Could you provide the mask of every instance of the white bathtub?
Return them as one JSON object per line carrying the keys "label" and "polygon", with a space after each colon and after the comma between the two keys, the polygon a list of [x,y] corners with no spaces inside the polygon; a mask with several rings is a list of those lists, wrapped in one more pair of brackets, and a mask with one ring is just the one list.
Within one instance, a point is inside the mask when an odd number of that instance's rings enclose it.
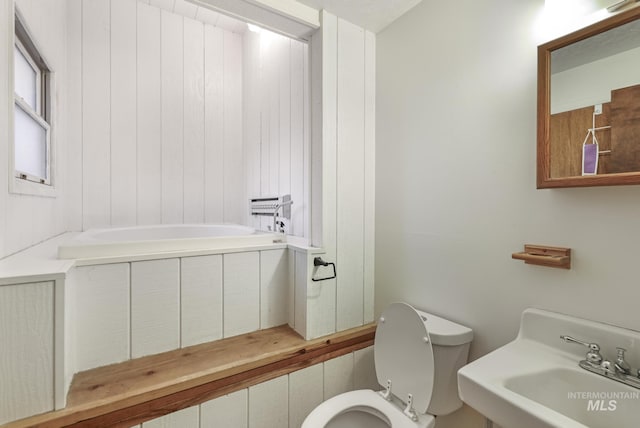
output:
{"label": "white bathtub", "polygon": [[229,224],[190,224],[186,225],[159,225],[104,229],[93,229],[82,233],[58,247],[58,259],[71,259],[121,256],[175,252],[194,250],[212,250],[233,249],[273,244],[275,242],[282,242],[283,237],[278,234],[258,232],[252,228],[244,226]]}

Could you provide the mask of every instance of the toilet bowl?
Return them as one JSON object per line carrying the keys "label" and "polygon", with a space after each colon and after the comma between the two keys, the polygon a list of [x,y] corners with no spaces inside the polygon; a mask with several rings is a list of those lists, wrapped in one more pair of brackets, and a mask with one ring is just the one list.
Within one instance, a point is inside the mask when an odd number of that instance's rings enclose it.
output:
{"label": "toilet bowl", "polygon": [[363,390],[351,391],[336,396],[322,403],[311,412],[302,424],[302,428],[433,428],[435,424],[435,416],[449,414],[463,405],[457,393],[457,370],[467,362],[469,347],[474,335],[471,329],[428,313],[417,310],[405,303],[393,303],[385,309],[379,320],[374,341],[374,358],[378,383],[383,387],[383,391]]}

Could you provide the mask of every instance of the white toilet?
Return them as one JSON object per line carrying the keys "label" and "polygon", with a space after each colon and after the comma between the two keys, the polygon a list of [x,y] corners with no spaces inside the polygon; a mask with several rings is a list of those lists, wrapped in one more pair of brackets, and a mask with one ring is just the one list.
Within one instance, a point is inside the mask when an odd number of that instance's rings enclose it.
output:
{"label": "white toilet", "polygon": [[361,390],[344,393],[327,400],[314,409],[302,424],[302,428],[431,428],[435,426],[435,415],[444,415],[452,412],[462,406],[457,389],[457,371],[467,362],[469,347],[474,335],[471,329],[439,317],[417,310],[405,303],[393,303],[384,310],[377,327],[374,344],[374,353],[377,381],[385,389],[379,392],[371,390]]}

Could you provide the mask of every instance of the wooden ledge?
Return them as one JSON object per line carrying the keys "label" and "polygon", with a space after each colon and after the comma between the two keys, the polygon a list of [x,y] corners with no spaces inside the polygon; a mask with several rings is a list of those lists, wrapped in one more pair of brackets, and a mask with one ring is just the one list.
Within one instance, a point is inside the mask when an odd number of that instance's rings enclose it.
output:
{"label": "wooden ledge", "polygon": [[74,426],[72,427],[128,427],[185,408],[199,404],[218,397],[372,345],[375,333],[375,323],[308,341],[304,340],[288,326],[282,326],[229,338],[81,372],[75,375],[69,393],[66,408],[13,422],[2,426],[6,428]]}

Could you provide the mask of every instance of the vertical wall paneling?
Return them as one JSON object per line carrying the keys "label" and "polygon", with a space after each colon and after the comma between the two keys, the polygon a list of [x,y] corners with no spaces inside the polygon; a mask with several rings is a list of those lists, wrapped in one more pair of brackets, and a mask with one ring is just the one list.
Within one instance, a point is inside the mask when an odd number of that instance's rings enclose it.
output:
{"label": "vertical wall paneling", "polygon": [[353,353],[354,357],[354,389],[368,389],[377,390],[383,388],[378,383],[375,370],[374,357],[374,350],[372,345],[366,348],[358,350]]}
{"label": "vertical wall paneling", "polygon": [[304,176],[308,173],[305,162],[305,151],[306,145],[304,120],[306,112],[304,94],[305,70],[304,44],[291,41],[290,46],[290,119],[290,164],[289,173],[291,198],[295,202],[291,207],[292,219],[288,233],[298,236],[309,236],[305,232],[305,212],[307,205],[306,201],[305,182]]}
{"label": "vertical wall paneling", "polygon": [[205,223],[221,223],[225,220],[223,216],[224,206],[224,165],[223,132],[224,127],[223,114],[223,30],[207,25],[204,29],[204,70],[205,82],[204,105],[205,123],[204,146],[205,175],[204,179],[205,213]]}
{"label": "vertical wall paneling", "polygon": [[162,259],[160,260],[144,261],[131,263],[131,353],[133,358],[179,348],[180,344],[180,267],[178,259]]}
{"label": "vertical wall paneling", "polygon": [[[313,258],[319,254],[309,254],[303,253],[305,262],[306,281],[303,286],[306,291],[305,295],[306,301],[306,312],[305,316],[306,330],[305,338],[308,339],[319,337],[336,331],[336,284],[335,280],[329,280],[314,282],[310,280],[312,275],[323,277],[331,274],[331,268],[313,267]],[[326,255],[321,256],[326,260]]]}
{"label": "vertical wall paneling", "polygon": [[279,74],[280,68],[279,59],[281,58],[282,44],[280,37],[274,36],[264,42],[265,49],[262,54],[262,61],[267,71],[265,79],[267,89],[266,93],[268,97],[266,106],[268,110],[263,111],[263,120],[268,121],[268,146],[267,153],[269,164],[269,168],[268,185],[270,194],[274,195],[279,193],[280,144],[279,138],[280,132],[279,126],[280,106]]}
{"label": "vertical wall paneling", "polygon": [[[64,342],[62,351],[63,357],[61,362],[56,361],[56,365],[60,364],[64,364],[64,373],[62,379],[56,378],[56,385],[62,380],[63,384],[64,396],[60,399],[58,385],[56,391],[56,409],[63,408],[66,404],[66,399],[73,377],[76,372],[77,331],[76,312],[73,308],[77,308],[77,292],[78,282],[75,268],[73,268],[67,274],[64,280],[64,303],[60,304],[56,300],[56,322],[58,322],[58,312],[61,307],[65,309],[63,314]],[[56,336],[56,346],[60,346],[60,338]],[[56,325],[56,335],[60,326]],[[56,349],[56,359],[60,352]],[[64,404],[59,402],[64,400]]]}
{"label": "vertical wall paneling", "polygon": [[353,368],[354,366],[354,358],[353,353],[351,353],[326,361],[324,365],[324,400],[326,400],[341,393],[353,390],[354,384]]}
{"label": "vertical wall paneling", "polygon": [[223,427],[244,428],[248,428],[248,390],[244,389],[233,393],[207,402],[200,405],[201,421],[201,427]]}
{"label": "vertical wall paneling", "polygon": [[110,197],[111,193],[110,178],[110,88],[111,84],[110,67],[110,2],[101,0],[88,0],[82,2],[83,25],[82,30],[82,99],[83,111],[82,118],[83,140],[83,198],[84,228],[101,227],[108,226],[111,221]]}
{"label": "vertical wall paneling", "polygon": [[161,44],[162,116],[162,174],[162,222],[170,224],[182,223],[184,218],[183,208],[184,181],[184,120],[185,116],[184,107],[183,81],[184,77],[183,57],[184,53],[184,17],[162,10],[161,15]]}
{"label": "vertical wall paneling", "polygon": [[289,427],[300,427],[304,420],[313,409],[323,402],[323,388],[324,364],[317,364],[289,374]]}
{"label": "vertical wall paneling", "polygon": [[143,423],[141,428],[197,428],[200,426],[199,411],[199,406],[194,406],[174,412],[153,420]]}
{"label": "vertical wall paneling", "polygon": [[[11,73],[8,61],[5,61],[0,68],[0,158],[5,159],[9,159],[9,127],[10,123],[9,119],[10,99],[10,75]],[[9,58],[10,36],[10,29],[12,26],[13,18],[12,14],[13,8],[13,2],[3,2],[0,6],[0,58]],[[8,203],[8,193],[4,191],[0,193],[0,233],[2,233],[4,238],[0,241],[0,258],[8,254],[7,231],[6,223]],[[0,189],[8,189],[9,185],[8,180],[8,161],[0,162]]]}
{"label": "vertical wall paneling", "polygon": [[[312,194],[311,189],[312,178],[311,163],[311,122],[312,118],[311,113],[311,91],[310,48],[309,44],[303,44],[303,124],[303,156],[302,179],[296,177],[294,180],[303,182],[303,209],[302,213],[303,219],[303,226],[301,231],[294,226],[294,232],[298,235],[306,237],[310,243],[312,243],[311,225],[311,219],[314,207],[311,198]],[[318,203],[318,210],[321,210],[321,203]]]}
{"label": "vertical wall paneling", "polygon": [[[205,178],[204,169],[204,33],[204,27],[202,23],[185,17],[184,32],[184,168],[184,223],[202,223],[204,219],[204,182]],[[241,44],[238,48],[238,53],[241,53]]]}
{"label": "vertical wall paneling", "polygon": [[275,250],[266,250],[260,252],[260,313],[261,320],[260,325],[260,329],[265,329],[285,324],[287,324],[289,317],[287,304],[288,300],[288,280],[289,276],[288,259],[288,251],[284,249],[279,249]]}
{"label": "vertical wall paneling", "polygon": [[222,296],[222,255],[209,255],[211,256],[189,257],[181,258],[181,346],[183,347],[216,340],[222,338],[223,305]]}
{"label": "vertical wall paneling", "polygon": [[66,156],[68,171],[64,185],[66,197],[65,211],[64,215],[67,222],[67,230],[77,231],[82,230],[83,212],[82,196],[83,192],[81,176],[83,159],[82,136],[83,131],[82,122],[82,0],[67,0],[66,48],[67,52],[67,77],[66,81],[67,95],[66,111],[68,124],[67,129],[67,152],[58,154]]}
{"label": "vertical wall paneling", "polygon": [[[260,195],[268,196],[272,196],[276,193],[277,189],[272,189],[271,184],[271,170],[276,168],[271,161],[270,141],[271,137],[271,99],[273,83],[273,75],[274,61],[263,61],[263,58],[269,57],[271,44],[268,38],[263,37],[261,33],[259,41],[260,48],[259,53],[260,68],[259,83],[261,88],[259,101],[260,105],[260,162],[259,166],[260,176]],[[266,230],[269,223],[267,218],[259,217],[260,230]]]}
{"label": "vertical wall paneling", "polygon": [[[244,50],[243,65],[243,113],[243,137],[245,152],[245,162],[247,197],[261,196],[261,133],[262,85],[260,80],[261,72],[261,58],[260,54],[261,38],[260,34],[248,30],[243,37]],[[250,216],[248,224],[256,228],[260,228],[260,216]]]}
{"label": "vertical wall paneling", "polygon": [[75,271],[75,303],[74,307],[75,315],[76,344],[75,367],[77,371],[81,371],[127,360],[130,355],[130,324],[129,320],[130,308],[130,288],[129,284],[130,274],[128,263],[77,267]]}
{"label": "vertical wall paneling", "polygon": [[161,27],[160,10],[142,3],[138,2],[137,50],[138,54],[137,71],[137,198],[137,208],[138,224],[161,224],[161,164],[162,158],[161,147],[159,143],[162,139],[161,94]]}
{"label": "vertical wall paneling", "polygon": [[225,32],[223,39],[223,66],[224,70],[223,89],[223,114],[224,120],[223,137],[225,166],[224,171],[224,222],[245,224],[247,216],[247,205],[244,193],[244,173],[242,157],[242,57],[241,52],[242,44],[241,37],[237,34]]}
{"label": "vertical wall paneling", "polygon": [[363,270],[364,230],[363,226],[364,212],[364,104],[365,97],[364,76],[364,30],[342,19],[338,19],[337,94],[337,181],[338,185],[336,218],[337,226],[337,237],[336,241],[337,255],[340,261],[340,274],[337,280],[337,329],[341,330],[363,324]]}
{"label": "vertical wall paneling", "polygon": [[260,325],[260,252],[242,252],[223,255],[224,297],[224,338],[258,330]]}
{"label": "vertical wall paneling", "polygon": [[363,323],[373,322],[374,316],[374,274],[375,252],[375,150],[375,71],[376,58],[375,34],[365,30],[364,51],[365,58],[364,69],[364,83],[365,87],[364,102],[364,232],[363,258],[364,268],[364,304]]}
{"label": "vertical wall paneling", "polygon": [[[304,122],[308,118],[310,107],[305,96],[305,85],[308,81],[308,62],[306,44],[264,31],[259,34],[251,32],[246,33],[244,37],[245,54],[244,75],[244,131],[247,190],[250,196],[270,196],[291,194],[293,202],[291,220],[283,219],[288,234],[307,237],[308,233],[305,228],[308,191],[304,189],[308,179],[309,143]],[[249,219],[251,225],[262,230],[268,230],[272,225],[272,220],[266,217]]]}
{"label": "vertical wall paneling", "polygon": [[322,116],[320,120],[322,124],[321,142],[316,142],[322,149],[321,157],[315,159],[321,159],[322,195],[322,240],[321,245],[327,252],[327,258],[335,261],[336,249],[337,177],[336,166],[337,160],[337,87],[338,25],[337,18],[322,10],[322,53],[320,58],[322,70],[321,80],[322,96],[321,104],[322,108]]}
{"label": "vertical wall paneling", "polygon": [[288,317],[287,322],[289,326],[295,330],[296,328],[296,266],[295,268],[296,251],[292,249],[288,249],[286,253],[288,269],[287,288],[288,286],[287,295],[287,311]]}
{"label": "vertical wall paneling", "polygon": [[[277,127],[279,131],[278,134],[279,157],[278,164],[278,193],[282,195],[291,194],[291,101],[292,97],[291,64],[291,39],[284,37],[279,38],[277,57],[279,65],[278,70],[278,81],[277,86],[279,90],[278,112],[279,120]],[[286,224],[287,230],[290,230],[290,224]],[[289,221],[283,218],[283,222],[287,223]]]}
{"label": "vertical wall paneling", "polygon": [[[326,133],[328,140],[335,137],[335,128],[332,134],[327,134],[331,129],[322,117],[331,112],[330,107],[322,103],[329,100],[329,87],[325,88],[323,81],[325,73],[327,73],[327,84],[335,86],[335,71],[325,66],[322,59],[324,54],[324,40],[331,42],[327,33],[333,20],[327,20],[326,12],[322,12],[323,27],[312,35],[310,45],[308,46],[310,67],[309,75],[310,107],[310,116],[312,125],[309,130],[310,140],[310,162],[308,163],[310,170],[308,175],[310,180],[310,200],[311,210],[309,214],[310,241],[313,246],[326,248],[324,225],[325,221],[324,217],[331,212],[326,205],[329,201],[323,198],[330,193],[325,190],[325,182],[328,178],[323,171],[325,148],[323,137]],[[332,120],[335,127],[335,114],[332,119],[329,115],[326,120]],[[326,185],[331,185],[327,181]]]}
{"label": "vertical wall paneling", "polygon": [[249,426],[252,428],[263,428],[284,427],[288,426],[288,376],[285,375],[256,385],[249,388]]}
{"label": "vertical wall paneling", "polygon": [[136,44],[131,41],[136,39],[137,23],[137,0],[117,0],[111,2],[111,20],[110,27],[115,30],[110,31],[110,69],[111,92],[110,107],[111,116],[110,127],[111,145],[110,168],[111,203],[111,225],[135,225],[137,221],[136,202],[137,198],[136,187],[131,185],[136,182],[136,136],[137,132],[136,115],[136,62],[137,57]]}
{"label": "vertical wall paneling", "polygon": [[294,267],[293,271],[294,279],[294,322],[293,327],[298,333],[306,339],[310,339],[308,332],[307,311],[308,313],[307,292],[307,285],[308,281],[307,268],[307,256],[305,252],[290,250],[288,251],[294,255]]}
{"label": "vertical wall paneling", "polygon": [[54,347],[53,339],[54,327],[54,290],[53,282],[0,286],[0,340],[3,350],[0,354],[0,375],[2,379],[0,383],[0,424],[17,419],[54,409],[54,363],[53,359]]}

